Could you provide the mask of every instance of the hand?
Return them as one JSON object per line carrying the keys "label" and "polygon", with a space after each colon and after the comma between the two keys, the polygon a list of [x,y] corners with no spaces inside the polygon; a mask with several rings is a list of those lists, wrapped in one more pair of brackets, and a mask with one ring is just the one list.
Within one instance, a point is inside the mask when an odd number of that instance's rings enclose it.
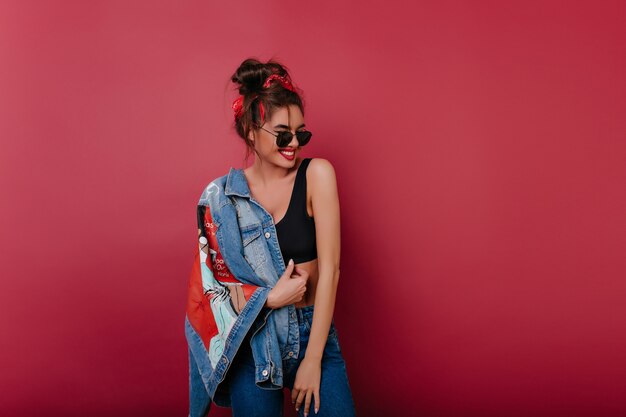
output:
{"label": "hand", "polygon": [[292,398],[292,403],[295,403],[295,408],[297,412],[304,399],[304,415],[307,416],[310,408],[312,395],[315,401],[315,413],[319,412],[320,403],[319,392],[321,376],[321,361],[316,359],[308,358],[305,355],[298,368],[291,396]]}
{"label": "hand", "polygon": [[306,291],[306,284],[310,274],[305,270],[296,266],[291,258],[285,271],[276,284],[270,291],[267,298],[266,306],[274,309],[301,301]]}

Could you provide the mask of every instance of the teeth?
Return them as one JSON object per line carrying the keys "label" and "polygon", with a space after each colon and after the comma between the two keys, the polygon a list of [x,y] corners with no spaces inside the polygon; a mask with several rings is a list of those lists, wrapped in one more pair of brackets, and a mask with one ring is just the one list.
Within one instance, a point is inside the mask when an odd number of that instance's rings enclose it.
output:
{"label": "teeth", "polygon": [[278,151],[286,155],[290,156],[294,155],[295,151],[287,152],[289,151]]}

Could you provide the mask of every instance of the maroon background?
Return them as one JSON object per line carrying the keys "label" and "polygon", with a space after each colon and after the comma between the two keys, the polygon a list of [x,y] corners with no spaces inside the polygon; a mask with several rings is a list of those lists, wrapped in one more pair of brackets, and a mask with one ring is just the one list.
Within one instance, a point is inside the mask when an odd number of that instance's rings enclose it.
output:
{"label": "maroon background", "polygon": [[[246,56],[282,59],[307,96],[306,122],[315,135],[303,155],[330,159],[337,171],[342,209],[342,273],[335,314],[359,416],[621,416],[626,414],[625,194],[626,8],[624,1],[529,1],[516,3],[495,1],[385,2],[19,1],[0,2],[0,167],[1,171],[0,412],[3,416],[184,416],[187,412],[187,354],[183,328],[187,280],[196,244],[195,205],[204,186],[232,166],[241,167],[244,149],[232,130],[230,76]],[[211,415],[226,416],[231,412],[215,408]]]}

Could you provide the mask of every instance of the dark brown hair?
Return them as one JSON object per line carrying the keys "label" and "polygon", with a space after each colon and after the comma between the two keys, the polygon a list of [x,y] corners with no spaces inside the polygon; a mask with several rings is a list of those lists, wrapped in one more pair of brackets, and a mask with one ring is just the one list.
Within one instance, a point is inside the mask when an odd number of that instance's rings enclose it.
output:
{"label": "dark brown hair", "polygon": [[[248,137],[251,130],[259,128],[265,121],[270,120],[276,109],[292,105],[297,105],[304,116],[304,104],[302,91],[293,84],[295,92],[283,87],[280,82],[272,82],[268,88],[263,88],[263,84],[269,75],[276,74],[284,76],[291,81],[287,68],[273,59],[268,60],[265,64],[254,58],[248,58],[242,62],[231,78],[232,82],[236,84],[240,95],[244,96],[242,114],[235,124],[236,132],[244,141],[247,146],[245,161],[251,153],[256,151],[253,143]],[[260,120],[259,102],[263,103],[265,120]]]}

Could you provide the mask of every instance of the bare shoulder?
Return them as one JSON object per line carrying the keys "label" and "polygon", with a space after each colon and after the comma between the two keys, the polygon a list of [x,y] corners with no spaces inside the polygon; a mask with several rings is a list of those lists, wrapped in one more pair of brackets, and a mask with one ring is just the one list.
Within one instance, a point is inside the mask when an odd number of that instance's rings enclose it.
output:
{"label": "bare shoulder", "polygon": [[334,167],[329,160],[322,158],[312,158],[307,169],[307,182],[310,182],[315,187],[335,186],[336,182],[336,175]]}
{"label": "bare shoulder", "polygon": [[[339,198],[335,170],[331,162],[323,158],[313,158],[310,162],[307,171],[308,194],[310,195],[311,207],[314,216],[318,215],[318,221],[320,215],[328,221],[338,218],[338,210]],[[318,222],[316,227],[318,227],[326,222]]]}

